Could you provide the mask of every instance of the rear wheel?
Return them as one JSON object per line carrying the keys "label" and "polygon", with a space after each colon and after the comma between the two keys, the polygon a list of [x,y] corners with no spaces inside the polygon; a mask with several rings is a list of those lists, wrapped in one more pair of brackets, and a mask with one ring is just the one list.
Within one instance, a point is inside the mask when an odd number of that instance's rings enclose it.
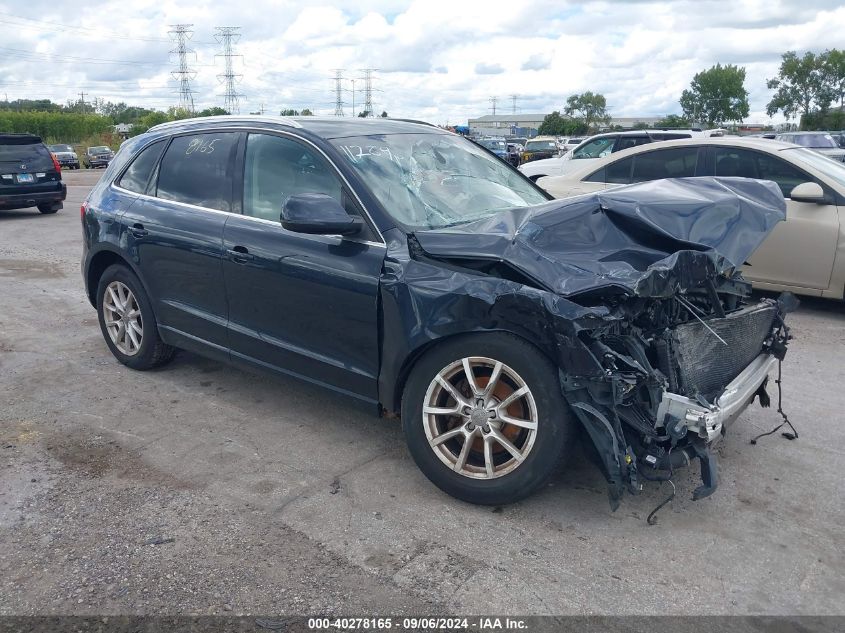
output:
{"label": "rear wheel", "polygon": [[473,503],[498,505],[514,502],[530,494],[545,483],[565,460],[567,450],[574,440],[575,420],[562,396],[556,367],[532,346],[521,339],[503,332],[463,336],[442,344],[424,356],[413,369],[405,388],[402,404],[403,427],[410,452],[420,468],[433,483],[452,496]]}
{"label": "rear wheel", "polygon": [[117,264],[106,269],[99,281],[97,293],[97,306],[99,323],[105,340],[113,355],[123,364],[138,370],[145,370],[166,364],[172,359],[176,349],[164,343],[160,338],[151,304],[137,276],[125,266]]}
{"label": "rear wheel", "polygon": [[37,207],[40,213],[45,214],[54,214],[61,209],[61,205],[47,204],[37,205]]}

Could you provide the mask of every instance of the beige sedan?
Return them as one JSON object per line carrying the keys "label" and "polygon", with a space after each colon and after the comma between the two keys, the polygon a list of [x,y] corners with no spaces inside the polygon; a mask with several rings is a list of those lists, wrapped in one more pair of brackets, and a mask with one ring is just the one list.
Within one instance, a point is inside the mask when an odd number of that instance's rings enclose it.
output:
{"label": "beige sedan", "polygon": [[780,291],[787,290],[800,294],[845,299],[845,165],[802,147],[772,140],[723,137],[670,141],[636,147],[613,154],[571,174],[538,179],[537,184],[557,198],[575,196],[635,182],[677,177],[712,176],[748,177],[773,181],[781,188],[787,203],[787,221],[779,224],[743,269],[743,275],[759,289]]}

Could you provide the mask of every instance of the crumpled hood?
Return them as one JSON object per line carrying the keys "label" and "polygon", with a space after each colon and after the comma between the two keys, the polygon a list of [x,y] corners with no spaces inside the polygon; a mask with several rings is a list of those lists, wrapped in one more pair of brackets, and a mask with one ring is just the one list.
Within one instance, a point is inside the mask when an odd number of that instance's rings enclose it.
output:
{"label": "crumpled hood", "polygon": [[663,297],[673,295],[678,289],[698,286],[703,279],[742,266],[778,222],[786,219],[784,196],[774,182],[736,178],[685,178],[653,181],[621,187],[591,195],[506,211],[483,220],[444,229],[419,231],[414,234],[422,249],[431,257],[455,260],[479,259],[504,261],[547,289],[565,297],[600,289],[614,290],[638,296]]}

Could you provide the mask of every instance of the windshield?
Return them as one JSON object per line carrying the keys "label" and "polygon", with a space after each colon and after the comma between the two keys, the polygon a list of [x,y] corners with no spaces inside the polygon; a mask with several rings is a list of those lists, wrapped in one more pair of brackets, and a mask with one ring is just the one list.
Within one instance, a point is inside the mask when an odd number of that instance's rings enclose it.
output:
{"label": "windshield", "polygon": [[845,188],[845,164],[811,150],[802,148],[795,148],[793,149],[784,150],[784,155],[800,164],[803,163],[810,167],[815,169],[837,183],[840,187]]}
{"label": "windshield", "polygon": [[104,146],[97,146],[99,147],[95,147],[89,148],[89,153],[94,154],[99,154],[110,153],[111,151],[112,150],[108,147]]}
{"label": "windshield", "polygon": [[505,145],[504,141],[496,140],[483,140],[479,143],[484,147],[491,150],[505,150]]}
{"label": "windshield", "polygon": [[67,145],[51,145],[49,147],[51,151],[56,152],[73,152],[72,146]]}
{"label": "windshield", "polygon": [[837,148],[839,147],[830,134],[796,134],[794,135],[785,136],[785,140],[805,147],[818,148]]}
{"label": "windshield", "polygon": [[530,141],[525,146],[526,150],[556,150],[558,145],[553,141]]}
{"label": "windshield", "polygon": [[394,219],[408,230],[446,227],[490,216],[502,210],[539,204],[547,201],[546,197],[525,178],[506,164],[465,139],[449,134],[390,134],[332,139],[333,143]]}

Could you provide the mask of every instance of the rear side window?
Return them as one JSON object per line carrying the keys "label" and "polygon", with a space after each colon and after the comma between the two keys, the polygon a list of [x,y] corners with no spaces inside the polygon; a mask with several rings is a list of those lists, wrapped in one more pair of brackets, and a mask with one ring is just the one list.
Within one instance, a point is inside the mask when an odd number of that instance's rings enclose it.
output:
{"label": "rear side window", "polygon": [[672,178],[691,177],[695,176],[698,158],[698,147],[684,147],[651,151],[637,156],[633,167],[632,182],[640,182],[666,178]]}
{"label": "rear side window", "polygon": [[617,152],[626,149],[652,142],[652,139],[646,136],[629,136],[627,137],[620,137],[614,147],[613,152]]}
{"label": "rear side window", "polygon": [[231,211],[232,183],[232,175],[231,164],[237,140],[237,133],[208,133],[176,137],[172,140],[161,161],[156,195],[160,198],[222,211]]}
{"label": "rear side window", "polygon": [[132,192],[137,193],[145,193],[153,170],[164,147],[164,141],[158,141],[145,148],[133,161],[123,175],[118,183],[119,186]]}

